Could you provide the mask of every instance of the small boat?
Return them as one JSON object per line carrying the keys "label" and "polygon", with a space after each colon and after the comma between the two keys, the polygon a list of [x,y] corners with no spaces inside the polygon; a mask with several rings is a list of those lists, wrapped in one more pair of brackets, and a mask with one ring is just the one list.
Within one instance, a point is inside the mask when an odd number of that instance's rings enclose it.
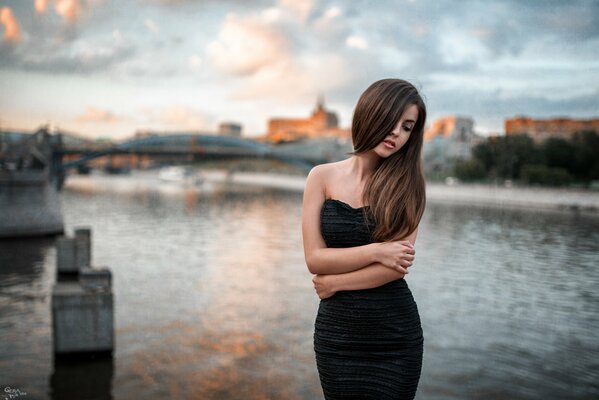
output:
{"label": "small boat", "polygon": [[160,181],[175,183],[200,184],[204,181],[203,177],[198,173],[194,174],[193,170],[189,167],[177,166],[168,166],[160,169],[159,174]]}

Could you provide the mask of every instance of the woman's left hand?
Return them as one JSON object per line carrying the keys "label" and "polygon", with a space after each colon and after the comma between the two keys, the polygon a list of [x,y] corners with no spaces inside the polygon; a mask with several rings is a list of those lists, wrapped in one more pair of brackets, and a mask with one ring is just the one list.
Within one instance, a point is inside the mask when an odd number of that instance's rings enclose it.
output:
{"label": "woman's left hand", "polygon": [[327,275],[323,275],[317,274],[312,279],[313,284],[316,291],[320,299],[324,299],[328,298],[332,296],[337,292],[333,289],[331,280],[331,276]]}

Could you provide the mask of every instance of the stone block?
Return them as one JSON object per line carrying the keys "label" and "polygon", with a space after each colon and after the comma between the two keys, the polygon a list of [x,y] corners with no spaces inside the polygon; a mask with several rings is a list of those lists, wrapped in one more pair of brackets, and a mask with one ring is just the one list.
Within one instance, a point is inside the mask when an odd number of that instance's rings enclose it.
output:
{"label": "stone block", "polygon": [[87,290],[78,282],[59,282],[53,286],[52,295],[52,315],[54,350],[55,354],[63,354],[81,352],[101,352],[112,351],[114,347],[114,318],[113,295],[112,290],[99,291]]}
{"label": "stone block", "polygon": [[76,264],[79,270],[80,269],[91,266],[91,228],[81,227],[74,230],[75,235],[76,259]]}
{"label": "stone block", "polygon": [[59,237],[56,243],[56,249],[57,259],[56,257],[57,272],[58,274],[65,273],[77,273],[78,269],[76,261],[76,248],[74,239],[63,236]]}
{"label": "stone block", "polygon": [[105,291],[111,289],[112,277],[110,269],[101,267],[99,268],[84,268],[80,269],[79,274],[79,281],[84,289],[99,291]]}

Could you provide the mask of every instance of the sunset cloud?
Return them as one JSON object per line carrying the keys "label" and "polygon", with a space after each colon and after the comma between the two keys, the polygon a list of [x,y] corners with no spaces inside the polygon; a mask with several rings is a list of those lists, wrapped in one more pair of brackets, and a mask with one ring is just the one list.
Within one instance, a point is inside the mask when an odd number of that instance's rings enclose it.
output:
{"label": "sunset cloud", "polygon": [[142,111],[146,118],[146,122],[158,129],[171,130],[169,131],[180,130],[191,130],[193,131],[206,130],[210,131],[215,120],[205,112],[194,107],[186,105],[176,104],[160,107],[146,108]]}
{"label": "sunset cloud", "polygon": [[3,41],[11,43],[17,43],[21,41],[21,31],[20,26],[12,11],[12,9],[8,7],[2,7],[0,10],[0,23],[4,26],[4,30]]}
{"label": "sunset cloud", "polygon": [[84,113],[77,117],[76,119],[78,122],[93,123],[115,123],[120,119],[111,111],[94,107],[87,107]]}
{"label": "sunset cloud", "polygon": [[47,5],[48,1],[46,0],[35,0],[35,3],[34,3],[36,11],[38,14],[42,14],[46,12],[47,8]]}
{"label": "sunset cloud", "polygon": [[81,4],[79,0],[55,0],[55,9],[58,14],[63,17],[66,21],[70,22],[74,22],[80,17],[82,10]]}
{"label": "sunset cloud", "polygon": [[288,56],[286,43],[283,37],[273,28],[254,17],[243,18],[233,14],[228,14],[218,35],[218,39],[212,42],[207,46],[206,51],[211,61],[218,70],[234,75],[247,76],[257,73],[262,68],[273,65],[285,60]]}
{"label": "sunset cloud", "polygon": [[44,14],[47,12],[49,3],[54,4],[54,11],[66,21],[70,23],[76,22],[82,15],[85,9],[92,7],[99,6],[104,0],[84,0],[86,1],[78,0],[34,0],[35,11],[39,14]]}
{"label": "sunset cloud", "polygon": [[308,18],[313,9],[314,4],[312,0],[279,0],[280,7],[290,10],[300,21],[305,22]]}
{"label": "sunset cloud", "polygon": [[[0,96],[1,119],[11,121],[24,114],[43,120],[46,115],[71,115],[70,121],[91,132],[109,126],[83,121],[113,121],[117,116],[105,107],[131,117],[109,125],[111,134],[133,132],[136,128],[181,129],[214,126],[221,118],[239,121],[250,134],[263,133],[269,115],[299,115],[312,105],[318,93],[323,93],[332,109],[338,112],[343,125],[347,125],[359,94],[375,80],[385,77],[399,77],[415,83],[425,96],[432,116],[456,113],[470,115],[481,125],[501,132],[503,118],[512,114],[591,116],[599,107],[595,88],[588,83],[599,80],[599,3],[586,0],[527,2],[512,0],[484,2],[457,2],[449,0],[392,1],[276,0],[12,0],[0,4],[0,78],[4,91],[19,96]],[[30,114],[34,103],[39,114]],[[96,105],[84,112],[82,105]],[[139,110],[152,109],[149,115]]]}
{"label": "sunset cloud", "polygon": [[174,127],[179,127],[185,129],[199,129],[206,128],[206,122],[204,116],[199,112],[189,107],[174,105],[176,106],[170,106],[161,111],[161,119],[167,124]]}
{"label": "sunset cloud", "polygon": [[289,60],[267,69],[262,70],[254,76],[247,80],[233,95],[233,99],[240,99],[250,100],[258,98],[267,98],[288,104],[302,104],[311,103],[319,92],[330,92],[349,84],[354,75],[343,58],[337,55],[320,55],[316,57],[306,57],[293,63]]}

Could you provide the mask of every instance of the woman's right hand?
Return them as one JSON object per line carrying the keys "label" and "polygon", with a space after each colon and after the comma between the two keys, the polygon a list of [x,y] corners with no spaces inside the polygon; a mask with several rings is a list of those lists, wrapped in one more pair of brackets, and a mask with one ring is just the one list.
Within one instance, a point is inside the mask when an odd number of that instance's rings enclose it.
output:
{"label": "woman's right hand", "polygon": [[402,240],[398,241],[394,241],[377,243],[377,247],[376,260],[380,263],[401,273],[408,274],[408,267],[412,266],[415,256],[415,250],[412,244],[406,240]]}

